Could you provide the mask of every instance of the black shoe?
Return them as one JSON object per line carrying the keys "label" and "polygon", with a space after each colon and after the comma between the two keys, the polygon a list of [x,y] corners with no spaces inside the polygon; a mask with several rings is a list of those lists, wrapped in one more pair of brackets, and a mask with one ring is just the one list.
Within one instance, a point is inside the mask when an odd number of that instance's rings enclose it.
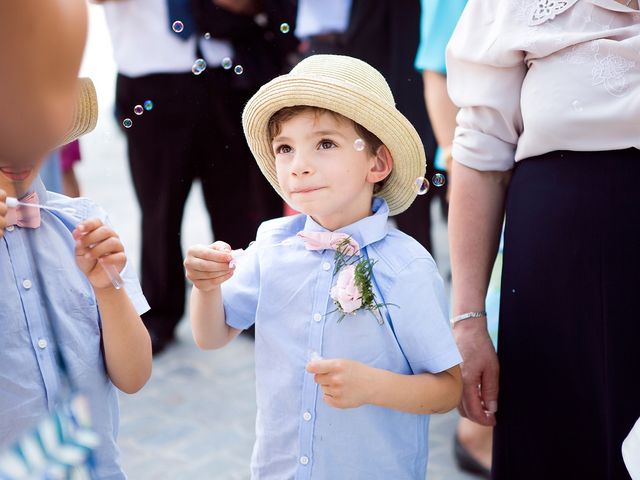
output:
{"label": "black shoe", "polygon": [[152,346],[152,354],[154,357],[158,355],[164,351],[169,345],[175,341],[175,337],[173,333],[166,335],[162,335],[158,334],[152,330],[149,330]]}
{"label": "black shoe", "polygon": [[463,446],[456,432],[454,436],[454,457],[458,466],[462,471],[479,476],[480,477],[489,480],[491,479],[491,472],[472,456],[468,450]]}
{"label": "black shoe", "polygon": [[253,340],[255,340],[255,328],[252,324],[252,326],[242,331],[241,334]]}

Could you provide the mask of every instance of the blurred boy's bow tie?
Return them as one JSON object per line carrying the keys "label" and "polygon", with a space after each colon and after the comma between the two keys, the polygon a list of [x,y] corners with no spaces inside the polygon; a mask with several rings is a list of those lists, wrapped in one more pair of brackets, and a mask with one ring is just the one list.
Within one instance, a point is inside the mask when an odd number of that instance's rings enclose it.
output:
{"label": "blurred boy's bow tie", "polygon": [[[20,205],[15,208],[9,208],[6,216],[7,226],[17,225],[18,227],[29,228],[36,228],[40,227],[41,221],[40,208],[27,207]],[[22,203],[39,204],[39,199],[36,192],[33,192],[19,200]]]}
{"label": "blurred boy's bow tie", "polygon": [[347,255],[355,255],[359,253],[360,248],[358,243],[349,235],[345,233],[335,232],[308,232],[302,231],[297,233],[297,236],[303,239],[306,250],[322,250],[327,249],[338,250]]}

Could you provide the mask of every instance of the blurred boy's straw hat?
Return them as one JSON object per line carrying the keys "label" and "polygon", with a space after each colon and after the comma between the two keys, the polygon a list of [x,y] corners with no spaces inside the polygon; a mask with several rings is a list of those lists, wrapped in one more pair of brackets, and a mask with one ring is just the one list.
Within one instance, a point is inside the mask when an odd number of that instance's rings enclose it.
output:
{"label": "blurred boy's straw hat", "polygon": [[60,144],[60,146],[70,143],[79,137],[92,131],[95,127],[97,123],[98,111],[98,107],[96,91],[93,83],[90,78],[78,78],[78,92],[76,98],[74,110],[74,114],[71,127],[69,128]]}
{"label": "blurred boy's straw hat", "polygon": [[393,168],[383,187],[376,195],[384,197],[389,205],[390,215],[399,214],[409,207],[417,195],[416,180],[425,175],[426,159],[421,139],[413,126],[396,108],[392,93],[384,77],[376,70],[365,62],[348,56],[328,55],[314,55],[303,60],[287,74],[278,77],[263,86],[247,103],[242,118],[245,135],[250,148],[262,172],[282,197],[275,170],[275,160],[268,131],[268,123],[272,115],[285,107],[300,106],[319,107],[336,112],[358,123],[378,137],[389,149],[394,160]]}

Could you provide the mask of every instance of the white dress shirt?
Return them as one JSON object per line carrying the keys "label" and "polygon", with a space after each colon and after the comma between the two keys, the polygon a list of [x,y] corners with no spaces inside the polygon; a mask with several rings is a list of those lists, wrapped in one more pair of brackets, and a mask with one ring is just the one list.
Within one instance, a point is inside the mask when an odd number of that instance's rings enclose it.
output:
{"label": "white dress shirt", "polygon": [[321,34],[332,33],[343,33],[347,30],[350,18],[351,0],[299,0],[297,13],[295,34],[297,38],[302,39]]}
{"label": "white dress shirt", "polygon": [[516,161],[558,150],[601,151],[640,147],[640,13],[613,0],[569,0],[562,2],[547,0],[470,0],[449,44],[447,52],[448,87],[451,98],[460,108],[453,150],[455,160],[474,169],[505,171],[511,169]]}
{"label": "white dress shirt", "polygon": [[233,49],[228,41],[201,38],[197,40],[195,34],[185,41],[171,31],[171,22],[169,21],[166,0],[115,0],[105,2],[104,7],[112,42],[115,60],[117,64],[119,73],[132,77],[136,77],[156,73],[181,73],[190,72],[196,58],[196,41],[199,41],[204,58],[210,67],[219,67],[224,57],[232,57]]}

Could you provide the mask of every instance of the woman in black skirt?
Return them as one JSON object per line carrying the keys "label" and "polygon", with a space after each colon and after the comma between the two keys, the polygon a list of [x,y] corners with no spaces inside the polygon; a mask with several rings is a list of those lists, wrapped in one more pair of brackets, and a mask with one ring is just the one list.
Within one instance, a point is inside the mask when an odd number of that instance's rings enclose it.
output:
{"label": "woman in black skirt", "polygon": [[[460,109],[454,145],[449,224],[454,294],[453,311],[454,333],[464,359],[463,372],[465,387],[460,413],[483,425],[495,425],[493,478],[501,480],[629,479],[621,454],[621,443],[640,415],[640,280],[640,58],[640,17],[637,0],[470,0],[448,48],[449,94]],[[484,298],[505,215],[504,257],[497,357],[485,328]]]}

